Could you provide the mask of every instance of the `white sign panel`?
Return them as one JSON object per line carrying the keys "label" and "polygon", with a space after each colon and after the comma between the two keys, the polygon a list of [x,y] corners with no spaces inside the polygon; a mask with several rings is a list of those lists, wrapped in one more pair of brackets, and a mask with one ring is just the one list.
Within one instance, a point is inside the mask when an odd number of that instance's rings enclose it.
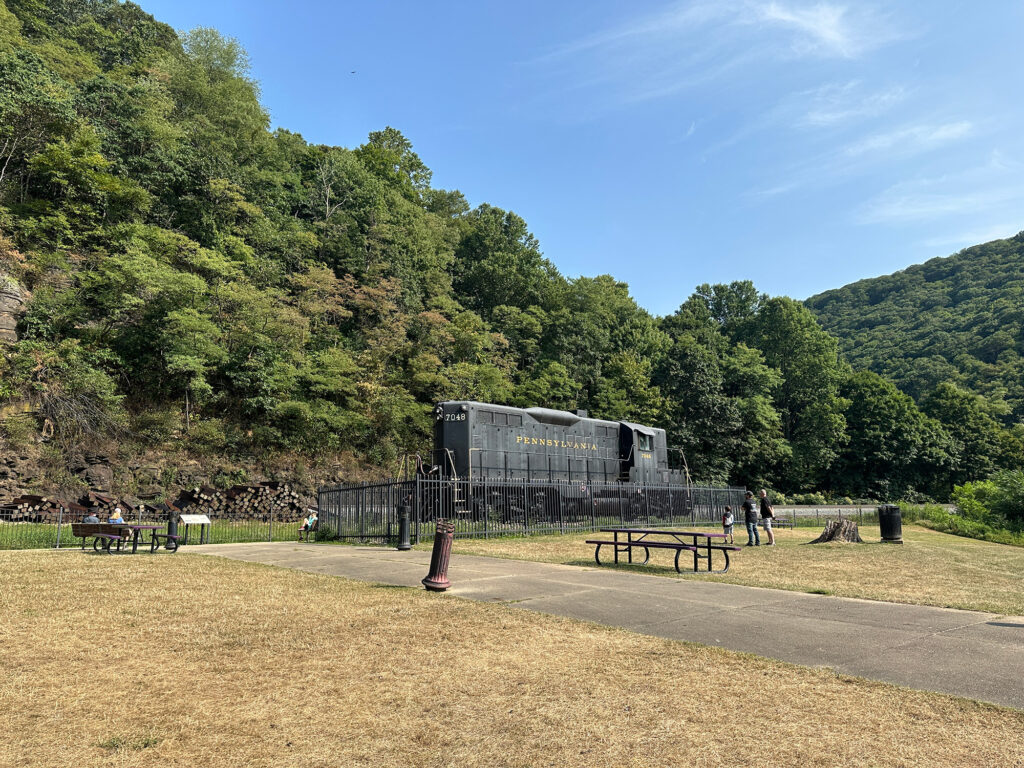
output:
{"label": "white sign panel", "polygon": [[180,514],[180,522],[183,524],[210,524],[211,522],[207,515],[197,514]]}

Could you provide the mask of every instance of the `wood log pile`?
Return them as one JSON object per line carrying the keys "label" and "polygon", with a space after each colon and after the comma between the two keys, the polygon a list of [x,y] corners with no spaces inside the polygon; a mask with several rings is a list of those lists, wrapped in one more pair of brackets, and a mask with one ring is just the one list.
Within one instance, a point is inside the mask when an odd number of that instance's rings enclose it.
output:
{"label": "wood log pile", "polygon": [[171,505],[188,514],[205,514],[211,518],[264,521],[273,520],[297,521],[306,514],[298,494],[285,483],[273,481],[250,485],[235,485],[223,491],[209,486],[201,486],[181,492]]}
{"label": "wood log pile", "polygon": [[78,503],[87,510],[86,514],[91,513],[96,515],[101,521],[105,521],[113,515],[115,509],[120,509],[123,517],[128,520],[133,507],[114,497],[90,491],[79,498]]}
{"label": "wood log pile", "polygon": [[86,493],[73,503],[56,497],[26,494],[0,506],[0,521],[40,523],[77,522],[90,512],[105,522],[119,508],[125,521],[165,519],[169,512],[205,514],[212,518],[262,521],[297,521],[306,515],[306,510],[298,494],[285,483],[275,481],[249,485],[236,485],[224,491],[208,486],[200,486],[181,492],[175,500],[155,507],[135,500],[131,501],[96,492]]}
{"label": "wood log pile", "polygon": [[55,523],[61,520],[67,522],[80,519],[85,512],[85,507],[76,503],[63,501],[57,498],[30,494],[25,494],[0,507],[0,520],[11,522]]}

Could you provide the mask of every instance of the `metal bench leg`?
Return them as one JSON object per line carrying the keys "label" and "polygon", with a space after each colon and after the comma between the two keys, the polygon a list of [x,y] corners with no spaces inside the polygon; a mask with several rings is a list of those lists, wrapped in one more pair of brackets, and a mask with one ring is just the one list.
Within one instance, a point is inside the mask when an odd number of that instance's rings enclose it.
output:
{"label": "metal bench leg", "polygon": [[725,567],[721,570],[716,572],[720,573],[724,573],[728,571],[730,563],[728,550],[721,550],[725,558]]}

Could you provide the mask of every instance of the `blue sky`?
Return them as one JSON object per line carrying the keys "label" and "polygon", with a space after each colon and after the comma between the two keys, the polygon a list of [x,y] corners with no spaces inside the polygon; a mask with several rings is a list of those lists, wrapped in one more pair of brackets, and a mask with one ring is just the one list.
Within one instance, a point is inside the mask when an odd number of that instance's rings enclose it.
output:
{"label": "blue sky", "polygon": [[387,124],[401,130],[434,173],[434,186],[460,189],[472,205],[487,202],[523,215],[548,258],[567,276],[609,273],[628,283],[639,303],[658,315],[672,312],[699,283],[752,279],[761,291],[799,298],[1024,230],[1024,103],[1020,99],[1023,5],[1012,2],[847,3],[750,0],[679,2],[421,2],[390,0],[371,2],[141,0],[142,7],[179,30],[211,25],[247,48],[274,125],[300,132],[311,142],[353,147]]}

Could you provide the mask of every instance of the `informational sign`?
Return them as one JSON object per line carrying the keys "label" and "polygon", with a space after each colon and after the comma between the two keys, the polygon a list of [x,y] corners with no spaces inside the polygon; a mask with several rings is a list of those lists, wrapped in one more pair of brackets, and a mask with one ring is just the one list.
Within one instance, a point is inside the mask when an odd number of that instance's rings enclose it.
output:
{"label": "informational sign", "polygon": [[189,524],[210,524],[211,522],[207,515],[199,514],[180,514],[180,523],[188,525]]}

